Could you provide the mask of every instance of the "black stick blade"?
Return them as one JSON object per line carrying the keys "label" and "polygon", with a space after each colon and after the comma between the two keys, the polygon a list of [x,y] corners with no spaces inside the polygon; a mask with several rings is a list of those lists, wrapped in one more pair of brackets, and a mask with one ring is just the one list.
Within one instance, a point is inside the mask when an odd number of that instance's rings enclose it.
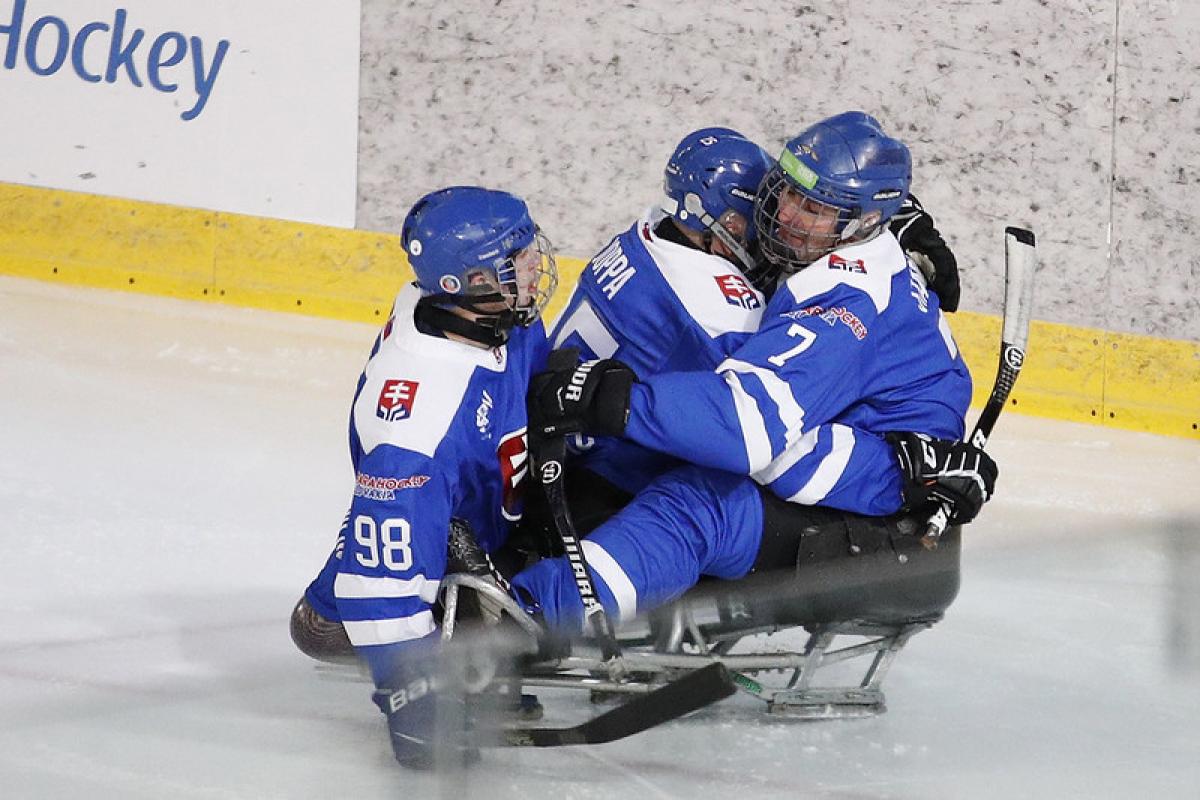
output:
{"label": "black stick blade", "polygon": [[577,726],[566,728],[546,728],[514,729],[505,731],[506,743],[513,746],[553,747],[582,744],[599,744],[615,741],[670,721],[730,696],[737,690],[728,671],[720,662],[714,662],[652,692],[636,697],[620,706]]}

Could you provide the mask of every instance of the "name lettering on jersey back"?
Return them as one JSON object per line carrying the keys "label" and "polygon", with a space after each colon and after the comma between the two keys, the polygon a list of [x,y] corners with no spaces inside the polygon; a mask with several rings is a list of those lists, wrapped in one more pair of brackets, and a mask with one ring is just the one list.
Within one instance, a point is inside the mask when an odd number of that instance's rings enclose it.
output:
{"label": "name lettering on jersey back", "polygon": [[400,478],[375,476],[364,473],[357,473],[354,496],[385,502],[394,500],[396,491],[408,489],[419,489],[430,481],[431,477],[427,475],[416,475]]}
{"label": "name lettering on jersey back", "polygon": [[918,268],[911,259],[906,259],[909,272],[910,286],[910,294],[917,302],[919,308],[922,313],[928,313],[929,307],[929,297],[928,290],[923,276],[920,272]]}
{"label": "name lettering on jersey back", "polygon": [[824,321],[831,327],[840,322],[848,327],[857,340],[864,340],[868,334],[868,328],[855,314],[844,307],[840,306],[827,309],[819,305],[809,307],[794,311],[787,312],[781,315],[791,319],[798,319],[816,317]]}
{"label": "name lettering on jersey back", "polygon": [[411,416],[416,395],[420,382],[404,380],[386,380],[383,385],[377,403],[376,413],[378,417],[388,422],[404,420]]}
{"label": "name lettering on jersey back", "polygon": [[619,239],[615,239],[594,258],[589,266],[599,288],[611,301],[625,284],[636,275],[636,270],[629,262],[620,245]]}
{"label": "name lettering on jersey back", "polygon": [[750,311],[761,307],[761,302],[756,294],[743,277],[735,274],[727,274],[714,277],[727,303]]}

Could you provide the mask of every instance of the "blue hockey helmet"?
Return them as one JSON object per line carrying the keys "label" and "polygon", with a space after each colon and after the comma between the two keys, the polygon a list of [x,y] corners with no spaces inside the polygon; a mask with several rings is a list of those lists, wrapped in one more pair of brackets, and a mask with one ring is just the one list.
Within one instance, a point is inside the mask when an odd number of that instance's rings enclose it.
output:
{"label": "blue hockey helmet", "polygon": [[842,245],[869,239],[879,232],[900,207],[908,193],[911,180],[911,155],[906,145],[886,134],[874,116],[852,110],[818,122],[787,143],[778,161],[761,184],[755,202],[755,226],[762,255],[784,272],[795,272]]}
{"label": "blue hockey helmet", "polygon": [[460,306],[491,320],[499,330],[533,323],[540,315],[557,286],[557,271],[552,246],[535,224],[524,201],[509,193],[477,187],[457,186],[434,191],[417,202],[409,212],[402,226],[401,241],[422,292],[433,302]]}
{"label": "blue hockey helmet", "polygon": [[665,168],[663,210],[684,226],[692,230],[717,236],[747,269],[753,264],[746,247],[753,235],[752,219],[755,191],[773,162],[767,152],[735,130],[721,127],[711,127],[692,131],[680,141]]}

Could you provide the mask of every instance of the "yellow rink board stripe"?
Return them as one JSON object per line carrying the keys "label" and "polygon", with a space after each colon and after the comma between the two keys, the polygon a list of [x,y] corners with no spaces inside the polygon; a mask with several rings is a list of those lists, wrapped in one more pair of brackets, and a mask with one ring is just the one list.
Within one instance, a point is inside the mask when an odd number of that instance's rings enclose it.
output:
{"label": "yellow rink board stripe", "polygon": [[[386,317],[398,286],[412,276],[396,236],[0,183],[0,273],[78,285],[134,291],[356,321],[375,322]],[[1200,344],[1035,321],[1030,334],[1029,358],[1010,401],[1015,412],[1200,439]],[[1000,320],[997,316],[962,311],[948,318],[974,376],[976,405],[985,401],[996,371]],[[547,314],[551,317],[561,308],[584,261],[560,257],[561,287]]]}

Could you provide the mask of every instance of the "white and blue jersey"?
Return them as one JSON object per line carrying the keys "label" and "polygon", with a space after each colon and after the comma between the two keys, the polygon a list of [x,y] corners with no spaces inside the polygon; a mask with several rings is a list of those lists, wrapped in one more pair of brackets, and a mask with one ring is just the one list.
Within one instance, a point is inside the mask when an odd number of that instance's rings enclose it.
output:
{"label": "white and blue jersey", "polygon": [[[633,386],[626,437],[693,463],[659,477],[582,543],[602,606],[613,617],[624,620],[681,595],[703,575],[735,580],[750,571],[761,543],[764,516],[761,495],[747,474],[785,500],[876,515],[893,513],[901,507],[901,479],[895,454],[882,436],[889,431],[923,432],[938,438],[961,438],[972,384],[937,301],[890,233],[840,250],[799,271],[777,290],[764,312],[760,328],[713,371],[652,373]],[[514,578],[512,583],[539,606],[548,624],[574,627],[581,623],[583,610],[569,562],[558,557],[537,562]]]}
{"label": "white and blue jersey", "polygon": [[506,345],[486,349],[419,332],[412,319],[420,291],[411,285],[399,292],[391,319],[380,334],[361,377],[350,414],[350,453],[357,480],[349,512],[329,561],[305,594],[310,604],[321,616],[342,622],[351,641],[370,664],[377,681],[387,679],[397,651],[435,631],[432,605],[446,568],[448,531],[452,516],[468,520],[483,550],[493,551],[506,541],[511,524],[520,518],[528,465],[525,395],[530,375],[543,366],[548,348],[542,324],[513,329]]}
{"label": "white and blue jersey", "polygon": [[[641,377],[666,372],[716,369],[759,325],[766,301],[734,265],[724,258],[658,237],[654,229],[666,214],[653,207],[626,231],[616,237],[587,264],[550,337],[554,347],[577,347],[584,359],[617,357]],[[603,439],[587,452],[585,463],[593,471],[629,492],[636,492],[652,478],[677,464],[674,460],[625,440]]]}
{"label": "white and blue jersey", "polygon": [[792,276],[775,292],[763,315],[760,329],[711,373],[667,373],[651,376],[633,387],[627,437],[641,444],[695,463],[754,477],[784,500],[875,515],[894,513],[901,507],[899,467],[882,435],[891,431],[922,432],[938,438],[962,438],[972,382],[935,297],[890,232],[884,232],[871,240],[835,251]]}

